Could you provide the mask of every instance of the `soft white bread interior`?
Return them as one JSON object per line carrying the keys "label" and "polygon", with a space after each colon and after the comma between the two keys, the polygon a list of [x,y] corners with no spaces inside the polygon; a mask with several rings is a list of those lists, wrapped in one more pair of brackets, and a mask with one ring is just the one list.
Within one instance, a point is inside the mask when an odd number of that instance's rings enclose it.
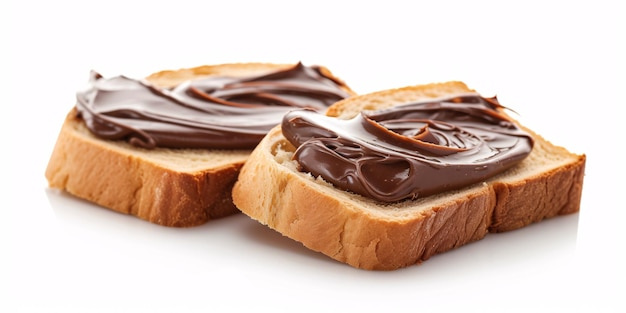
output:
{"label": "soft white bread interior", "polygon": [[[74,108],[68,114],[63,124],[45,173],[50,187],[64,190],[71,194],[121,213],[130,214],[154,223],[167,226],[186,227],[200,225],[210,220],[239,212],[233,204],[231,198],[231,190],[241,167],[252,150],[175,149],[159,148],[149,150],[135,147],[123,141],[104,140],[93,135],[86,127]],[[153,84],[162,87],[172,87],[188,80],[209,76],[224,76],[239,77],[263,74],[293,66],[292,64],[246,63],[210,65],[186,69],[162,71],[145,78]],[[338,80],[327,69],[322,67],[324,72]]]}
{"label": "soft white bread interior", "polygon": [[[233,199],[237,207],[245,214],[311,249],[357,268],[376,270],[392,270],[418,263],[434,255],[483,238],[489,232],[501,232],[516,229],[555,216],[579,211],[586,156],[574,154],[561,147],[556,146],[526,128],[536,143],[530,155],[520,163],[507,171],[485,181],[457,190],[446,192],[423,198],[393,203],[383,203],[349,192],[337,189],[322,179],[297,170],[298,163],[292,159],[295,148],[282,135],[280,126],[276,126],[259,144],[243,167],[233,190]],[[379,109],[409,102],[464,94],[475,92],[460,82],[449,82],[388,90],[354,97],[338,102],[329,108],[326,114],[347,120],[362,110]]]}

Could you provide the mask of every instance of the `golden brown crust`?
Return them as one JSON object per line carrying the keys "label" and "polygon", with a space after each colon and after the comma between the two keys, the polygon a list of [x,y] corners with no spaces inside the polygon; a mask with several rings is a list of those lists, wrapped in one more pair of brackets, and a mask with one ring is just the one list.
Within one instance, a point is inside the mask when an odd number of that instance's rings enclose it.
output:
{"label": "golden brown crust", "polygon": [[[256,63],[226,63],[228,64],[210,65],[205,65],[191,68],[187,68],[175,70],[166,70],[154,73],[145,78],[152,83],[161,87],[173,87],[187,80],[209,76],[230,76],[235,77],[279,70],[295,66],[292,64]],[[345,82],[335,75],[327,68],[323,66],[319,66],[322,73],[326,75],[331,79],[342,85],[345,90],[352,95],[357,95]]]}
{"label": "golden brown crust", "polygon": [[[423,261],[434,255],[483,238],[489,232],[498,232],[516,229],[552,216],[577,212],[579,208],[584,172],[585,156],[571,154],[564,149],[553,145],[534,133],[537,144],[530,156],[516,167],[487,181],[463,189],[395,205],[388,205],[335,189],[327,183],[299,171],[289,157],[294,148],[283,138],[280,127],[275,127],[256,148],[244,166],[233,189],[233,201],[242,212],[313,250],[321,252],[337,260],[358,268],[376,270],[393,270]],[[331,107],[328,114],[345,118],[366,107],[371,109],[388,105],[389,101],[398,103],[429,97],[438,97],[446,93],[464,93],[470,91],[460,82],[403,88],[350,98]]]}
{"label": "golden brown crust", "polygon": [[[170,168],[142,154],[136,154],[137,148],[121,143],[106,141],[96,138],[87,131],[82,124],[82,120],[76,117],[76,111],[72,110],[67,116],[46,170],[46,174],[50,187],[61,189],[77,196],[124,214],[130,214],[154,223],[167,226],[187,227],[202,224],[213,218],[217,218],[238,212],[230,199],[230,190],[243,163],[242,158],[229,164],[215,168],[207,165],[207,169],[188,172]],[[206,149],[207,155],[212,152]]]}
{"label": "golden brown crust", "polygon": [[[247,150],[224,151],[201,149],[164,149],[146,150],[134,147],[122,142],[98,139],[91,134],[76,115],[76,110],[72,109],[65,120],[45,173],[50,187],[65,190],[70,193],[121,213],[134,215],[142,219],[164,226],[187,227],[199,225],[213,219],[239,212],[232,202],[231,190],[241,167],[251,151]],[[224,75],[237,76],[262,74],[294,65],[261,63],[241,63],[203,66],[194,68],[159,72],[148,76],[147,80],[158,86],[171,87],[193,78],[212,75]],[[354,94],[347,86],[345,91]]]}
{"label": "golden brown crust", "polygon": [[326,115],[345,119],[353,117],[360,111],[367,110],[381,109],[404,103],[410,98],[414,101],[425,99],[430,99],[462,94],[473,93],[474,91],[468,88],[463,82],[455,81],[441,83],[433,83],[424,85],[412,86],[379,91],[367,94],[367,97],[360,97],[357,99],[347,99],[339,102],[328,108]]}
{"label": "golden brown crust", "polygon": [[517,229],[551,217],[579,212],[586,161],[586,155],[573,155],[561,147],[553,146],[538,135],[527,129],[536,138],[535,150],[544,149],[553,156],[561,155],[567,157],[568,161],[558,166],[524,179],[506,183],[495,181],[492,185],[497,198],[497,205],[495,209],[492,224],[489,229],[490,232],[503,232]]}
{"label": "golden brown crust", "polygon": [[235,76],[233,77],[250,75],[252,73],[260,73],[287,68],[294,65],[292,64],[253,63],[227,63],[229,64],[206,65],[190,68],[186,68],[175,70],[165,70],[154,73],[148,76],[146,79],[156,85],[163,87],[173,87],[183,82],[191,79],[212,76]]}

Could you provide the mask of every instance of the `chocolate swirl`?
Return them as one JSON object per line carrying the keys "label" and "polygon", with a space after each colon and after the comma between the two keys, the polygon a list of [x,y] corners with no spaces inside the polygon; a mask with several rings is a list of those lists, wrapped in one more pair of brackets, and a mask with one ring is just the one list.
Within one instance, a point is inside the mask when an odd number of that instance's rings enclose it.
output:
{"label": "chocolate swirl", "polygon": [[503,108],[495,98],[484,98],[477,95],[467,95],[440,100],[412,103],[381,110],[364,112],[350,120],[340,120],[307,110],[294,110],[283,117],[282,133],[297,149],[294,156],[302,170],[323,178],[339,188],[381,201],[391,202],[427,196],[479,182],[504,171],[524,159],[531,151],[533,144],[532,137],[520,129],[507,117],[498,111]]}
{"label": "chocolate swirl", "polygon": [[162,147],[173,148],[195,148],[250,149],[256,146],[269,130],[280,123],[284,114],[295,108],[305,108],[322,111],[335,102],[349,96],[344,84],[327,75],[318,66],[307,67],[299,63],[293,67],[263,75],[242,78],[228,77],[209,77],[185,82],[171,90],[157,87],[147,82],[120,76],[107,79],[92,71],[88,89],[77,94],[77,109],[90,131],[101,138],[115,140],[126,140],[135,146],[146,148]]}

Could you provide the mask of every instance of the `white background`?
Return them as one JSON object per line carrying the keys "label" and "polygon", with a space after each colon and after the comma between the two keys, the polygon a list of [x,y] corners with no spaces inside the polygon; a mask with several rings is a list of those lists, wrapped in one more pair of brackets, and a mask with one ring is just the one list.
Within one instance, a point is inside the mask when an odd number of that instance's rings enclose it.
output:
{"label": "white background", "polygon": [[[419,311],[507,312],[546,311],[623,312],[625,291],[624,258],[624,203],[616,200],[623,192],[623,124],[625,56],[624,3],[619,1],[418,1],[412,4],[393,0],[361,2],[319,1],[152,1],[8,1],[1,4],[2,160],[0,236],[0,312],[219,312],[240,309],[280,312],[359,311],[389,312],[402,310]],[[324,64],[359,93],[436,81],[460,80],[487,96],[497,94],[503,104],[519,112],[518,119],[553,142],[588,157],[581,212],[503,234],[490,234],[483,240],[432,258],[418,266],[391,272],[371,272],[354,269],[313,252],[240,214],[191,229],[165,228],[106,210],[48,188],[43,173],[64,117],[74,104],[74,92],[83,87],[92,68],[107,76],[122,74],[138,78],[155,71],[216,63],[249,61]]]}

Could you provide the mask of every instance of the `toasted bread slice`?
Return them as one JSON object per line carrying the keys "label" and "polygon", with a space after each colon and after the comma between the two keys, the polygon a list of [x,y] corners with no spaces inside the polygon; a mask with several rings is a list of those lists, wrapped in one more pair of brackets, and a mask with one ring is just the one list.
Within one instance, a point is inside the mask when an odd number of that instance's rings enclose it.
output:
{"label": "toasted bread slice", "polygon": [[[95,136],[87,127],[74,107],[65,119],[45,173],[50,187],[64,190],[74,195],[118,212],[130,214],[159,225],[185,227],[200,225],[210,220],[239,212],[233,204],[231,198],[231,189],[241,168],[252,149],[229,150],[217,149],[140,148],[121,140],[108,140]],[[211,76],[246,77],[266,74],[293,66],[293,64],[241,63],[233,64],[210,65],[186,69],[162,71],[148,76],[146,80],[156,86],[166,88],[173,87],[185,81]],[[340,82],[327,68],[319,67],[325,74]],[[354,94],[347,85],[342,87],[349,93]]]}
{"label": "toasted bread slice", "polygon": [[[321,178],[299,170],[298,163],[293,158],[295,148],[282,134],[281,127],[277,126],[264,139],[253,152],[242,170],[233,190],[233,199],[237,207],[245,214],[311,249],[357,268],[376,270],[393,270],[421,262],[437,254],[483,238],[489,232],[501,232],[516,229],[558,215],[574,213],[579,210],[585,165],[585,155],[577,155],[552,144],[526,128],[535,141],[533,151],[520,163],[498,175],[466,187],[422,198],[389,203],[377,201],[348,191],[340,190]],[[364,110],[380,109],[415,101],[475,93],[460,81],[387,90],[354,97],[338,102],[329,108],[326,114],[346,120]]]}

